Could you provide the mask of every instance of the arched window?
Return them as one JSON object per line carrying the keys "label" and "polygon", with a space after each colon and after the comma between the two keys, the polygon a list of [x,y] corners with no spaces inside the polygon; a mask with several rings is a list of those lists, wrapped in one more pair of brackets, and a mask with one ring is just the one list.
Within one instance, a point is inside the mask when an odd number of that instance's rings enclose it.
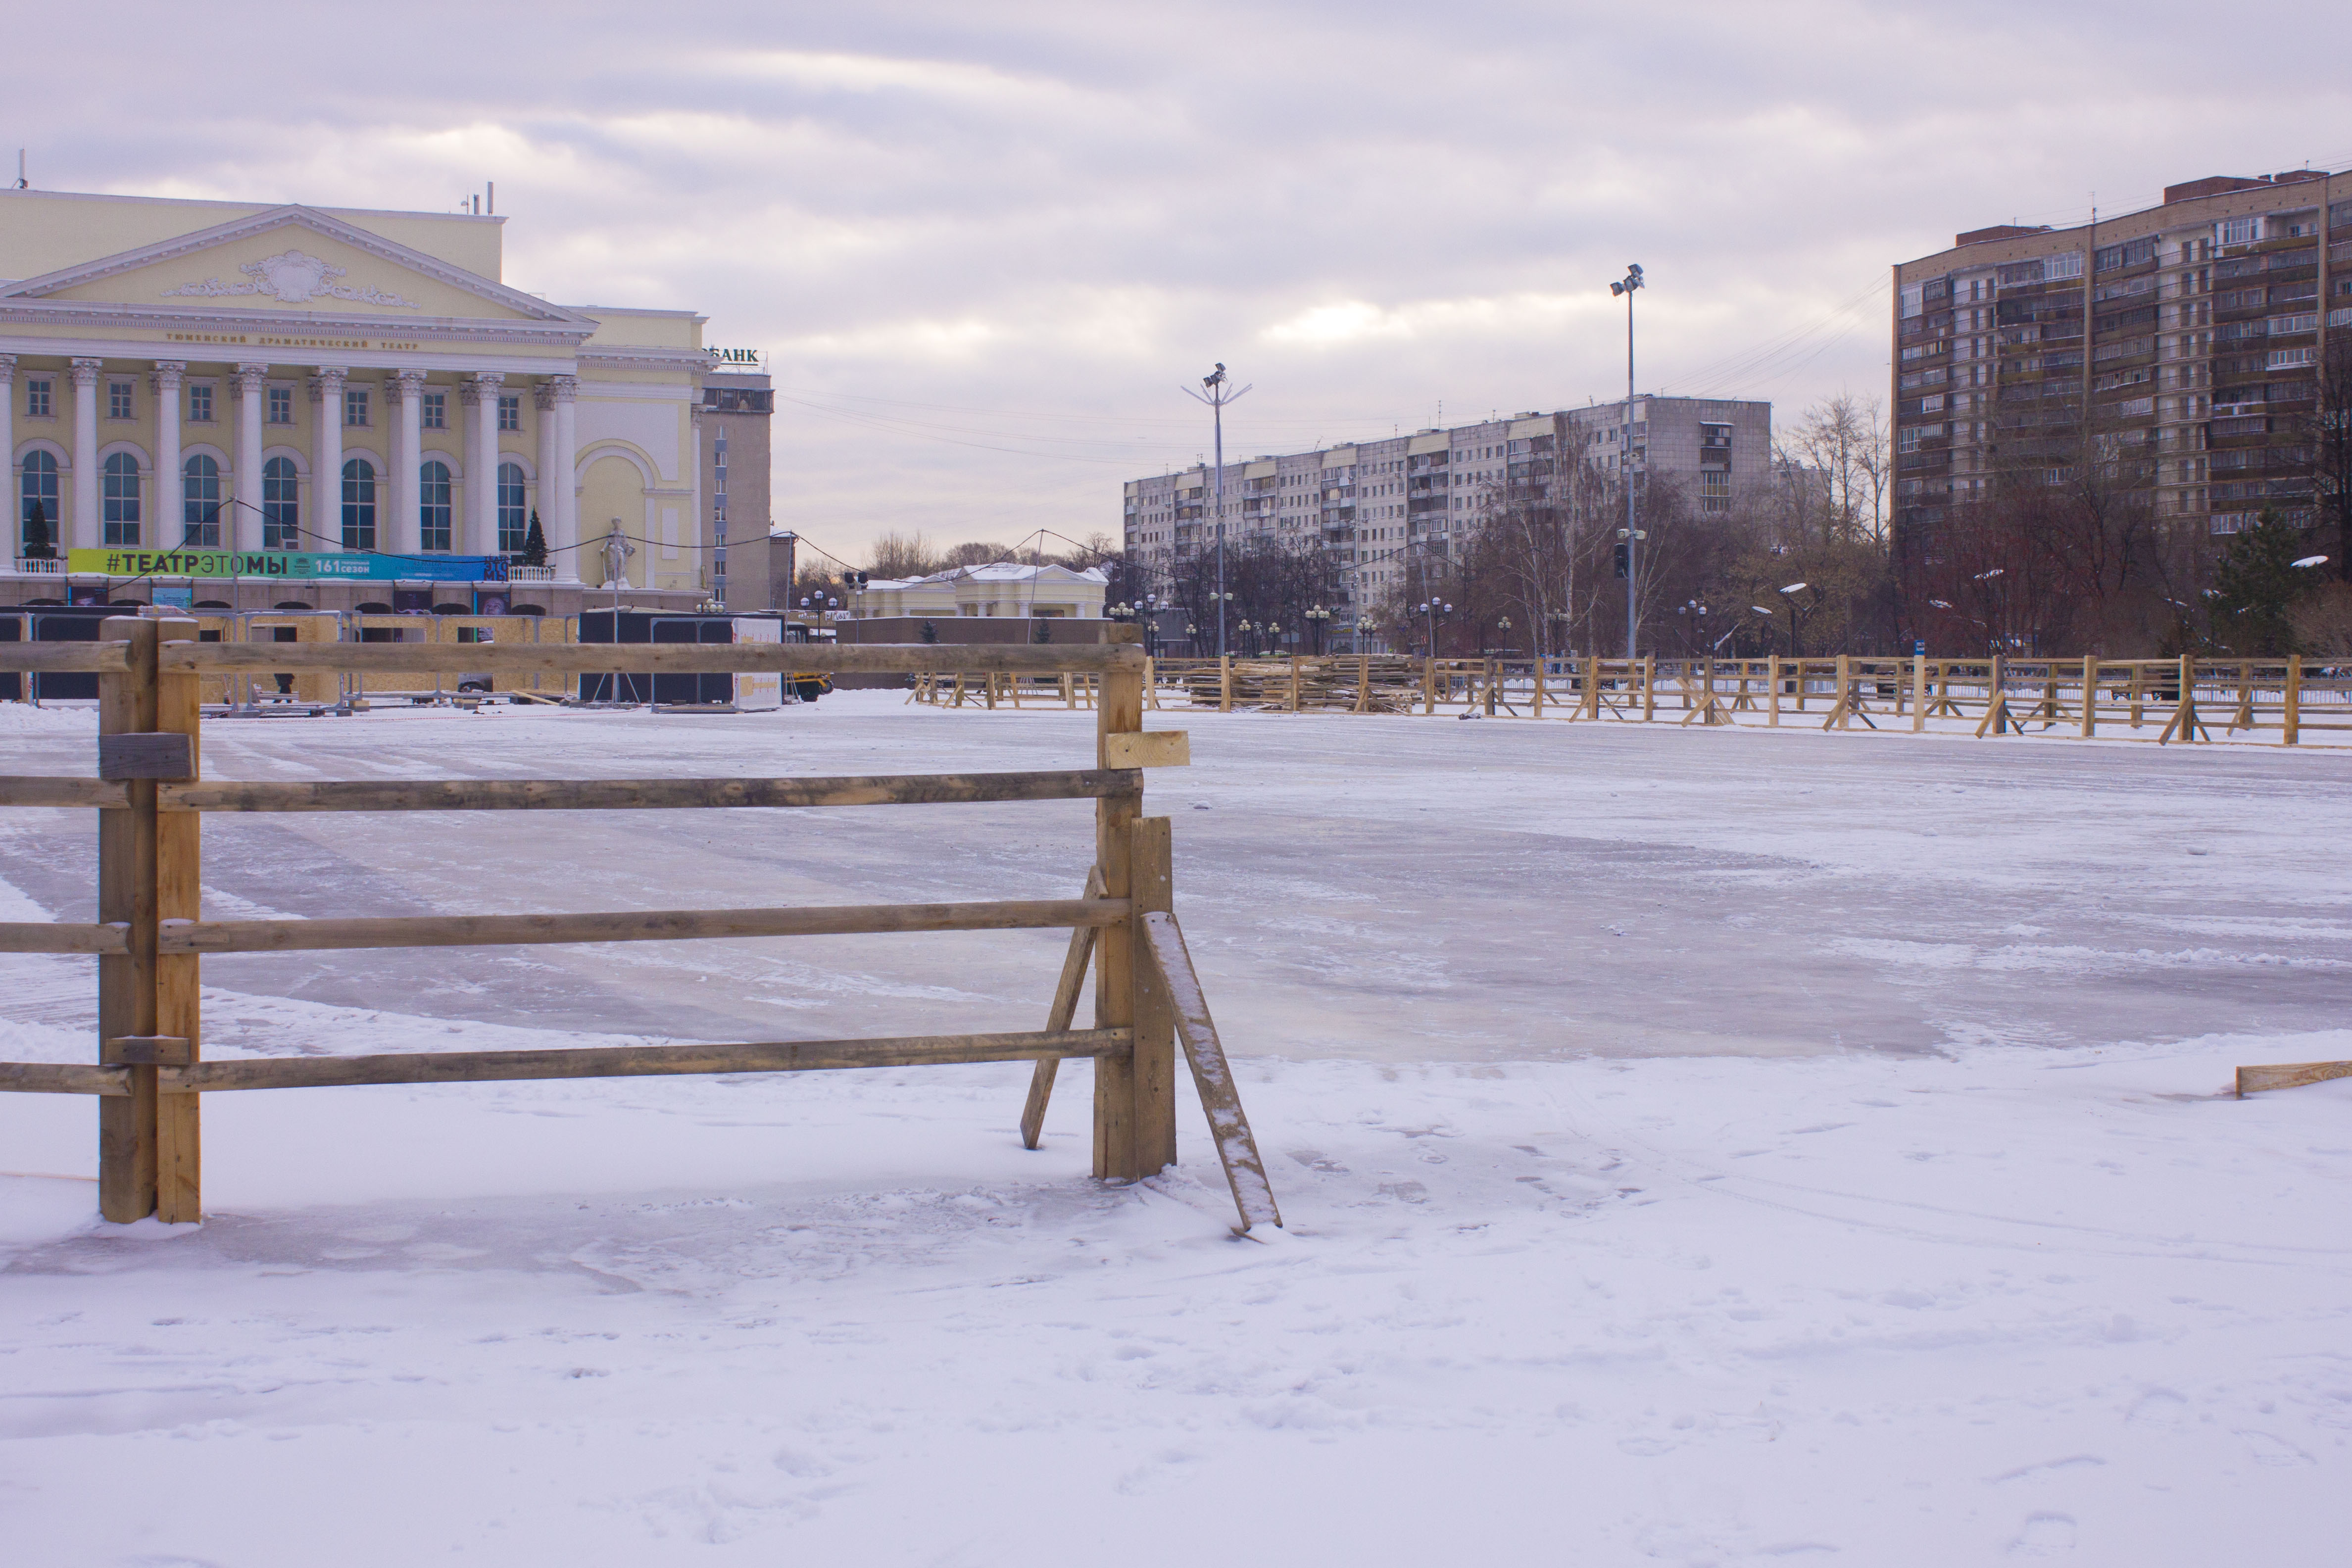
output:
{"label": "arched window", "polygon": [[341,472],[341,544],[346,551],[373,551],[376,547],[376,477],[372,464],[362,457],[347,459]]}
{"label": "arched window", "polygon": [[420,468],[420,549],[430,552],[450,552],[452,548],[452,484],[449,468],[439,460],[426,461]]}
{"label": "arched window", "polygon": [[503,463],[499,467],[497,489],[498,550],[503,553],[519,554],[524,550],[527,531],[526,483],[522,469],[515,463]]}
{"label": "arched window", "polygon": [[25,454],[20,479],[19,538],[26,543],[34,542],[30,525],[37,510],[41,520],[41,538],[51,549],[58,546],[61,537],[59,523],[59,468],[55,455],[36,448]]}
{"label": "arched window", "polygon": [[221,544],[223,500],[219,464],[213,458],[200,454],[186,458],[183,473],[184,511],[184,547],[215,549]]}
{"label": "arched window", "polygon": [[263,466],[263,549],[270,551],[301,551],[304,547],[299,522],[299,484],[297,468],[291,458],[281,457],[269,459]]}
{"label": "arched window", "polygon": [[109,546],[135,546],[140,543],[141,490],[138,460],[132,454],[119,452],[105,458],[102,475],[102,544]]}

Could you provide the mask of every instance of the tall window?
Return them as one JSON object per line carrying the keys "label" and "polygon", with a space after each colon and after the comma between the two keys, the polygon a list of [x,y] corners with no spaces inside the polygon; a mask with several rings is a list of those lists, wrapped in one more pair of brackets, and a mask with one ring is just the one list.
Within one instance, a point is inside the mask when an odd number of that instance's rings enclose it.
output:
{"label": "tall window", "polygon": [[186,388],[187,417],[191,423],[211,423],[214,419],[214,387],[209,384],[190,384]]}
{"label": "tall window", "polygon": [[293,406],[292,389],[285,387],[267,388],[267,423],[273,425],[291,425],[293,421]]}
{"label": "tall window", "polygon": [[58,527],[59,472],[55,455],[37,449],[26,452],[23,460],[20,485],[19,541],[37,508],[43,520],[47,542],[55,547],[62,537]]}
{"label": "tall window", "polygon": [[501,395],[498,403],[498,428],[501,431],[520,431],[520,397],[515,395]]}
{"label": "tall window", "polygon": [[420,549],[430,552],[450,552],[452,548],[452,484],[450,471],[446,464],[435,459],[425,463],[420,469]]}
{"label": "tall window", "polygon": [[138,460],[132,454],[118,452],[104,460],[102,478],[102,543],[109,546],[134,546],[140,544],[141,500]]}
{"label": "tall window", "polygon": [[47,378],[31,378],[26,382],[26,414],[30,417],[53,417],[53,380]]}
{"label": "tall window", "polygon": [[273,551],[299,551],[303,548],[299,522],[299,484],[296,467],[291,458],[282,457],[268,459],[263,468],[263,549]]}
{"label": "tall window", "polygon": [[498,521],[498,548],[501,552],[519,553],[524,550],[528,528],[525,478],[520,465],[505,462],[499,467],[497,490]]}
{"label": "tall window", "polygon": [[183,546],[207,549],[218,548],[221,542],[222,485],[219,465],[214,458],[200,454],[186,458],[183,471]]}
{"label": "tall window", "polygon": [[343,423],[348,427],[367,427],[370,423],[370,399],[368,391],[363,388],[347,388],[344,394]]}
{"label": "tall window", "polygon": [[376,546],[376,479],[373,465],[365,458],[356,458],[348,460],[342,468],[341,531],[343,549],[350,551],[373,551]]}
{"label": "tall window", "polygon": [[133,418],[133,387],[131,382],[109,382],[109,418],[120,420],[128,420]]}
{"label": "tall window", "polygon": [[420,426],[425,429],[446,429],[446,393],[435,391],[419,394]]}

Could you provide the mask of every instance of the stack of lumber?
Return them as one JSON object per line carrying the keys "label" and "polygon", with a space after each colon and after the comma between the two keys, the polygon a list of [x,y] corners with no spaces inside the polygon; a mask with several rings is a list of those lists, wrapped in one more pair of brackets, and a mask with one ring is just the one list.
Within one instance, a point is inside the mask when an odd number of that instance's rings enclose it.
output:
{"label": "stack of lumber", "polygon": [[[1360,700],[1364,710],[1381,713],[1406,713],[1421,700],[1423,672],[1418,660],[1401,656],[1329,656],[1297,659],[1297,708],[1357,710]],[[1234,658],[1232,663],[1232,706],[1278,710],[1290,708],[1293,663],[1288,658]],[[1214,667],[1188,672],[1184,683],[1191,703],[1213,708],[1220,704],[1223,683]]]}

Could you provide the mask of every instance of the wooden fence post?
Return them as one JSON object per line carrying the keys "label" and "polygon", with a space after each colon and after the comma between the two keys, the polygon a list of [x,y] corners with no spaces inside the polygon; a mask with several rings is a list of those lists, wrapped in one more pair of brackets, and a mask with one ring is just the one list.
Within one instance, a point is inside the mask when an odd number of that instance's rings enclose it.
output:
{"label": "wooden fence post", "polygon": [[1496,683],[1499,660],[1489,658],[1483,661],[1484,710],[1486,716],[1492,717],[1496,715]]}
{"label": "wooden fence post", "polygon": [[1780,657],[1773,653],[1768,656],[1768,679],[1769,685],[1768,706],[1768,727],[1778,727],[1780,721],[1781,699]]}
{"label": "wooden fence post", "polygon": [[[201,1220],[201,1095],[194,1093],[159,1094],[156,1103],[156,1214],[165,1223],[195,1223]],[[155,819],[155,906],[158,921],[200,919],[202,812],[157,812]],[[186,1040],[189,1066],[201,1060],[200,959],[196,954],[159,954],[155,961],[155,1035]],[[192,673],[158,675],[156,731],[189,737],[190,780],[200,775],[200,678]],[[158,643],[195,643],[198,627],[192,618],[158,621]],[[157,784],[148,782],[151,797]]]}
{"label": "wooden fence post", "polygon": [[[115,1041],[130,1036],[156,1036],[155,982],[159,913],[156,900],[157,782],[152,779],[126,781],[130,807],[99,813],[99,921],[129,925],[129,952],[99,959],[99,1060],[108,1064],[120,1059]],[[128,1070],[130,1095],[100,1098],[100,1205],[105,1220],[130,1224],[156,1210],[157,1075],[153,1066],[133,1066]],[[100,677],[100,733],[105,735],[152,732],[157,727],[157,620],[110,616],[100,624],[100,639],[129,643],[130,670]]]}
{"label": "wooden fence post", "polygon": [[2100,660],[2095,654],[2086,654],[2084,658],[2081,725],[2080,738],[2090,739],[2095,736]]}
{"label": "wooden fence post", "polygon": [[1916,733],[1924,732],[1927,703],[1927,659],[1925,655],[1914,654],[1913,658],[1912,684],[1913,697],[1912,731]]}
{"label": "wooden fence post", "polygon": [[1849,717],[1855,698],[1851,671],[1851,656],[1842,652],[1836,658],[1835,678],[1837,689],[1835,723],[1837,728],[1842,731],[1850,729]]}
{"label": "wooden fence post", "polygon": [[1288,710],[1293,713],[1300,711],[1300,689],[1302,675],[1301,657],[1294,654],[1289,657],[1289,675]]}
{"label": "wooden fence post", "polygon": [[[1159,1165],[1145,1166],[1142,1086],[1136,1070],[1141,1054],[1097,1059],[1092,1171],[1097,1178],[1134,1179],[1152,1173]],[[1135,1024],[1136,924],[1131,919],[1103,928],[1096,943],[1096,1027],[1126,1029]],[[1101,797],[1097,805],[1097,857],[1106,898],[1128,899],[1132,891],[1133,826],[1141,816],[1140,785],[1134,793]],[[1104,673],[1097,718],[1098,767],[1110,767],[1110,736],[1141,730],[1140,674],[1122,669]],[[1109,627],[1110,641],[1121,644],[1139,637],[1139,627]]]}
{"label": "wooden fence post", "polygon": [[2300,708],[2303,673],[2300,654],[2290,654],[2287,658],[2283,713],[2283,744],[2294,745],[2299,743]]}
{"label": "wooden fence post", "polygon": [[1654,699],[1655,654],[1642,657],[1640,668],[1643,693],[1643,719],[1646,723],[1654,719]]}
{"label": "wooden fence post", "polygon": [[1172,912],[1172,841],[1169,817],[1140,817],[1130,824],[1131,942],[1129,959],[1135,979],[1134,1039],[1129,1071],[1133,1097],[1137,1175],[1148,1175],[1177,1163],[1174,1107],[1175,1010],[1146,946],[1140,921],[1149,911]]}

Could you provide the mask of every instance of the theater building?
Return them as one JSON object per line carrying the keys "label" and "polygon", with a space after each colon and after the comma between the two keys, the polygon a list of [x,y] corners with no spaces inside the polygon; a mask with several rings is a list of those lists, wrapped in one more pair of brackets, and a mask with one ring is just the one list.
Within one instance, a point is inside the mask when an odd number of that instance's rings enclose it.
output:
{"label": "theater building", "polygon": [[[709,509],[702,493],[703,319],[690,311],[557,304],[502,281],[502,217],[11,191],[0,192],[0,447],[8,457],[7,528],[0,548],[0,604],[141,602],[236,609],[542,611],[562,616],[609,602],[608,584],[633,605],[689,609],[709,595]],[[545,546],[545,565],[525,564],[534,519]]]}

